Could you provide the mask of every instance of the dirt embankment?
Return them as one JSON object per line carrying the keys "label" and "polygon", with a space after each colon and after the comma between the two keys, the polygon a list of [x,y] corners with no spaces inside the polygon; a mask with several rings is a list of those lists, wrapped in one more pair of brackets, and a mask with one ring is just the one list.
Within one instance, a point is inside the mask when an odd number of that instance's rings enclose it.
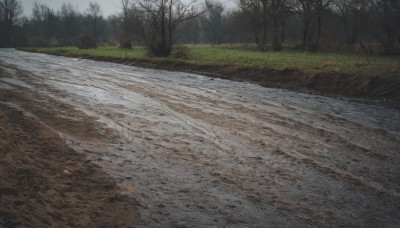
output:
{"label": "dirt embankment", "polygon": [[[6,104],[11,101],[15,103],[16,99],[23,106],[23,96],[31,96],[20,91],[1,90],[0,96],[0,227],[13,227],[17,226],[42,227],[63,226],[82,227],[128,227],[135,226],[139,220],[139,215],[131,199],[121,193],[113,179],[97,166],[90,163],[83,154],[78,154],[67,146],[66,142],[47,126],[28,113],[17,108],[13,108]],[[49,115],[48,119],[56,124],[57,120]],[[35,102],[24,103],[33,107]]]}
{"label": "dirt embankment", "polygon": [[[197,65],[178,61],[141,59],[136,60],[120,58],[86,56],[72,56],[64,52],[56,51],[48,54],[71,57],[77,57],[99,61],[104,61],[149,68],[196,73],[211,77],[227,79],[231,80],[253,82],[266,87],[275,87],[298,91],[302,92],[313,93],[335,97],[339,96],[377,100],[392,106],[400,102],[400,78],[362,75],[334,72],[316,72],[312,73],[289,69],[281,70],[275,70],[262,67],[258,68],[254,67],[247,67],[232,65]],[[24,50],[25,51],[39,52],[35,49]]]}

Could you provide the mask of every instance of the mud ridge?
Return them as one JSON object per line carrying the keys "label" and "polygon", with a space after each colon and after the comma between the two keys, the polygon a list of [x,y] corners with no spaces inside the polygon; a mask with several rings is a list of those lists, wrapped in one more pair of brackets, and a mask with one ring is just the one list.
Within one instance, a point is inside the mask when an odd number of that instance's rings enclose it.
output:
{"label": "mud ridge", "polygon": [[[52,227],[57,226],[66,227],[128,227],[137,226],[139,219],[139,214],[133,200],[121,193],[112,177],[108,175],[99,167],[90,163],[83,154],[79,154],[72,150],[61,137],[29,115],[25,110],[10,106],[5,102],[0,102],[0,227]],[[8,100],[1,96],[0,101]]]}

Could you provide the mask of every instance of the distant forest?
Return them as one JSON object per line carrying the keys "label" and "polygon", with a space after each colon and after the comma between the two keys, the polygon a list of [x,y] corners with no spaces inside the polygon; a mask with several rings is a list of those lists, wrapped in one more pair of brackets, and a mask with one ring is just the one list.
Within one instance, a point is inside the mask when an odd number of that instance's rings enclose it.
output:
{"label": "distant forest", "polygon": [[8,47],[27,46],[31,47],[62,46],[79,46],[83,48],[93,47],[97,44],[116,45],[127,48],[137,45],[148,47],[156,56],[165,56],[169,54],[173,44],[246,44],[250,47],[264,51],[271,50],[337,51],[346,52],[399,54],[400,50],[400,0],[238,0],[234,9],[227,10],[223,4],[209,0],[202,1],[160,0],[121,0],[121,14],[104,17],[100,5],[92,1],[86,9],[78,9],[69,3],[64,3],[60,9],[51,9],[46,5],[35,3],[30,18],[23,16],[21,0],[0,0],[0,47]]}

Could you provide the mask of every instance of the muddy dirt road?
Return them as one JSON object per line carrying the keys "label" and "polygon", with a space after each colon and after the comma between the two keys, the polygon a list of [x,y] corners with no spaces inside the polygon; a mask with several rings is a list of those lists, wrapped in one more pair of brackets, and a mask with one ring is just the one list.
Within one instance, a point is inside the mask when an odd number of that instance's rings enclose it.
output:
{"label": "muddy dirt road", "polygon": [[[8,49],[0,51],[1,70],[0,89],[9,95],[0,96],[0,102],[20,108],[36,117],[66,139],[73,149],[85,154],[90,161],[101,166],[118,181],[123,190],[138,202],[142,218],[141,225],[146,227],[185,226],[194,227],[217,226],[241,227],[245,226],[260,227],[314,227],[331,226],[400,227],[400,111],[348,101],[261,87],[257,85],[209,78],[193,74],[154,70],[94,61],[20,52]],[[97,120],[90,129],[69,126],[66,119],[76,123],[75,110]],[[95,140],[90,137],[92,130],[107,137]],[[42,114],[45,110],[54,114],[50,120]],[[74,109],[65,109],[66,104]]]}

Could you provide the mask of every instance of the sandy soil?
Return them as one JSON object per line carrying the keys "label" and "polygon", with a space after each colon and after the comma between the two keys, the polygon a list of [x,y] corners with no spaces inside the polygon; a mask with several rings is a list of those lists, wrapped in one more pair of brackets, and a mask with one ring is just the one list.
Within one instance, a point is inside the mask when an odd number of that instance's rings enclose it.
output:
{"label": "sandy soil", "polygon": [[[188,227],[221,226],[238,227],[248,226],[261,227],[267,226],[276,227],[335,227],[339,226],[388,227],[400,226],[400,111],[393,109],[343,100],[266,88],[254,84],[229,81],[192,74],[145,69],[117,64],[20,52],[12,50],[1,50],[0,100],[27,113],[67,141],[68,145],[75,150],[113,177],[123,193],[136,201],[141,216],[140,225],[146,227],[162,227],[181,226]],[[82,122],[90,123],[79,128],[73,127]]]}
{"label": "sandy soil", "polygon": [[64,226],[81,227],[94,226],[98,227],[105,226],[136,226],[139,220],[138,212],[134,205],[134,201],[122,194],[112,179],[98,167],[92,164],[83,155],[79,155],[68,147],[64,140],[47,127],[25,112],[11,107],[7,103],[10,97],[19,98],[18,94],[0,89],[0,110],[0,227],[47,227]]}

